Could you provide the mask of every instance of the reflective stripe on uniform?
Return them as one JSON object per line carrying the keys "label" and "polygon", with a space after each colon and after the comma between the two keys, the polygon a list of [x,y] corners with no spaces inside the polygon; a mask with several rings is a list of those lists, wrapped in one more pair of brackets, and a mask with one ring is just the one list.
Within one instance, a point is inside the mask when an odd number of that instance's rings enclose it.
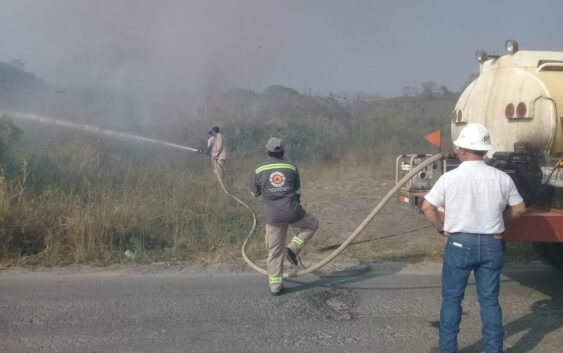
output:
{"label": "reflective stripe on uniform", "polygon": [[294,165],[286,163],[275,163],[271,164],[268,164],[257,168],[255,171],[256,174],[266,170],[279,169],[290,169],[295,171],[297,169]]}
{"label": "reflective stripe on uniform", "polygon": [[297,194],[301,194],[301,189],[299,189],[294,192]]}
{"label": "reflective stripe on uniform", "polygon": [[281,276],[270,276],[269,279],[269,283],[270,285],[281,284],[283,279]]}
{"label": "reflective stripe on uniform", "polygon": [[294,236],[291,241],[293,242],[300,247],[304,247],[303,246],[305,242],[303,240],[296,236]]}

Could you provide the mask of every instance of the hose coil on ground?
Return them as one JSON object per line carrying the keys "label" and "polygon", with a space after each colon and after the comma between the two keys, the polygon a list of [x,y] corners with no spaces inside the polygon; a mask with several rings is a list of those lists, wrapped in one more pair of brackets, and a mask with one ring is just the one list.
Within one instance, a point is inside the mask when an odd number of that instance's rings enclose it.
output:
{"label": "hose coil on ground", "polygon": [[[419,172],[427,166],[443,158],[443,154],[437,154],[430,157],[414,168],[397,183],[385,196],[366,217],[362,222],[346,240],[336,249],[325,258],[319,262],[309,267],[294,273],[284,273],[284,278],[295,277],[302,276],[313,272],[328,264],[350,245],[354,241],[394,195],[398,192],[401,187],[405,184]],[[246,248],[248,243],[256,228],[257,220],[254,210],[247,204],[229,192],[225,187],[220,177],[218,177],[219,182],[225,193],[237,202],[250,210],[253,218],[253,224],[251,229],[241,248],[242,257],[249,266],[261,274],[267,275],[267,271],[254,263],[246,254]]]}

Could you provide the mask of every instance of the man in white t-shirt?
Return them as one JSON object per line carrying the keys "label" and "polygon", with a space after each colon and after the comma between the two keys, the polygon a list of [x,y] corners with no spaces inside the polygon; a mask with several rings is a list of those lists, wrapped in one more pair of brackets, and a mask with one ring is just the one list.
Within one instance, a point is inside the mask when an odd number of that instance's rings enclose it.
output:
{"label": "man in white t-shirt", "polygon": [[[442,304],[440,314],[440,349],[434,348],[430,352],[453,353],[458,351],[457,338],[462,311],[461,306],[469,275],[473,270],[481,309],[482,332],[486,353],[502,353],[504,333],[502,322],[502,311],[498,300],[500,284],[500,274],[504,261],[502,234],[505,230],[504,218],[515,218],[525,213],[526,207],[511,178],[504,172],[487,165],[483,160],[488,150],[493,148],[487,128],[479,124],[468,124],[462,131],[454,143],[457,156],[462,163],[457,168],[442,175],[430,191],[426,194],[422,209],[425,216],[446,239],[442,276]],[[438,212],[438,208],[444,208],[445,216],[443,224]]]}

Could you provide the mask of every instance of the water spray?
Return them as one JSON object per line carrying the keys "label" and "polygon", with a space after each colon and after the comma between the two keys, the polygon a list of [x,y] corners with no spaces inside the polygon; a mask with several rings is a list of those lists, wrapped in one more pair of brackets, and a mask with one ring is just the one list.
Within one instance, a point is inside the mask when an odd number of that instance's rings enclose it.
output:
{"label": "water spray", "polygon": [[4,115],[9,118],[24,120],[29,120],[43,123],[45,124],[56,125],[82,131],[89,132],[100,135],[105,135],[109,137],[133,140],[155,144],[189,151],[194,152],[198,152],[198,149],[168,142],[154,139],[107,129],[99,128],[94,126],[70,122],[32,114],[9,112],[2,112],[0,115]]}

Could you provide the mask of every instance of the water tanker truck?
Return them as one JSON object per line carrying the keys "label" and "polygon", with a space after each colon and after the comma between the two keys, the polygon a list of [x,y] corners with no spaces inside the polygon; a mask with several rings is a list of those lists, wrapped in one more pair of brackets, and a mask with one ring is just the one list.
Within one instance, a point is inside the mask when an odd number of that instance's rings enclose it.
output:
{"label": "water tanker truck", "polygon": [[[563,170],[563,90],[563,52],[545,51],[519,51],[517,41],[510,40],[505,43],[507,55],[489,55],[484,51],[477,51],[476,56],[480,64],[480,74],[463,91],[452,112],[450,119],[452,137],[454,141],[467,123],[480,123],[488,128],[496,148],[487,154],[487,163],[506,172],[511,176],[528,207],[528,212],[521,218],[508,222],[504,236],[507,241],[532,242],[541,259],[563,271]],[[456,167],[459,163],[453,154],[441,162],[427,167],[421,171],[399,191],[399,202],[420,209],[424,195],[442,173]],[[397,157],[397,180],[430,155],[408,154]]]}

